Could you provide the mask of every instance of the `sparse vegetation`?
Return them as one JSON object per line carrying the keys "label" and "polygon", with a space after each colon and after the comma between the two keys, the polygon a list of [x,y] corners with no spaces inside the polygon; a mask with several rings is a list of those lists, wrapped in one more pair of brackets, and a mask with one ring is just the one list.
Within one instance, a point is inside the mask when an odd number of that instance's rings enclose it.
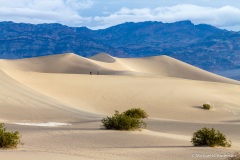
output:
{"label": "sparse vegetation", "polygon": [[235,155],[228,158],[226,159],[229,160],[240,160],[240,152],[237,152],[234,154]]}
{"label": "sparse vegetation", "polygon": [[199,130],[193,134],[193,137],[191,141],[192,142],[194,146],[207,146],[214,147],[218,146],[225,147],[230,147],[231,145],[231,141],[227,141],[226,136],[219,131],[217,129],[217,131],[213,128],[206,128],[206,127]]}
{"label": "sparse vegetation", "polygon": [[135,108],[128,110],[122,113],[120,113],[117,111],[115,111],[115,114],[111,117],[107,117],[102,119],[103,126],[107,129],[125,130],[134,130],[147,127],[146,126],[146,123],[141,119],[146,118],[148,117],[147,113],[139,108]]}
{"label": "sparse vegetation", "polygon": [[0,126],[0,148],[13,148],[17,147],[17,145],[21,143],[20,140],[20,135],[18,131],[12,132],[7,132],[6,129],[5,125],[1,123]]}
{"label": "sparse vegetation", "polygon": [[124,114],[133,118],[147,118],[148,117],[147,113],[143,110],[139,108],[132,108],[132,109],[125,111]]}
{"label": "sparse vegetation", "polygon": [[209,104],[203,104],[203,109],[208,110],[209,110],[213,107]]}

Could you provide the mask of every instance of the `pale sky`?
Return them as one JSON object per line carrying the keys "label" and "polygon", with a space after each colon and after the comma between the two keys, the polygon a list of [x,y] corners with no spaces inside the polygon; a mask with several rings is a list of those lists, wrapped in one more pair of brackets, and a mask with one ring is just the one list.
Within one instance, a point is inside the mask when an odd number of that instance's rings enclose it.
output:
{"label": "pale sky", "polygon": [[83,26],[94,29],[100,29],[126,22],[160,21],[169,23],[184,20],[190,20],[195,24],[205,23],[221,28],[231,30],[240,31],[240,0],[0,0],[0,21],[9,21],[30,23],[34,24],[45,23],[60,23],[65,25],[78,27]]}

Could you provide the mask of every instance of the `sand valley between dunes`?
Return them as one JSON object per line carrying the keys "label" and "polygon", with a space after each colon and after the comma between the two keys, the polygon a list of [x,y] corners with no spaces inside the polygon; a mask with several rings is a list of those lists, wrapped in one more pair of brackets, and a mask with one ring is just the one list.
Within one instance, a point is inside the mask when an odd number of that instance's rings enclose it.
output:
{"label": "sand valley between dunes", "polygon": [[[0,150],[0,159],[41,160],[50,160],[55,159],[59,160],[104,159],[143,159],[176,159],[205,159],[193,157],[197,154],[207,155],[212,154],[220,155],[232,154],[240,149],[240,82],[219,76],[197,68],[167,56],[160,56],[144,58],[116,58],[103,53],[87,58],[81,57],[72,53],[16,60],[0,60],[0,122],[5,124],[9,130],[17,130],[21,133],[24,144],[13,150]],[[121,112],[134,107],[139,107],[145,110],[150,116],[147,120],[147,128],[141,131],[122,131],[106,130],[101,128],[101,118],[112,115],[116,109]],[[232,142],[232,148],[193,147],[190,141],[193,133],[203,127],[213,127],[223,132]],[[200,107],[203,103],[210,103],[215,107],[208,112]],[[212,156],[211,159],[226,159]]]}

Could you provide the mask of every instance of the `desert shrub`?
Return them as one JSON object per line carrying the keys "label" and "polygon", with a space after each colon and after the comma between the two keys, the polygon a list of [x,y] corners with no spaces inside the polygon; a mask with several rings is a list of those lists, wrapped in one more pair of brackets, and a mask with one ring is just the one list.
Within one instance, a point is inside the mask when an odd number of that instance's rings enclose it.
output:
{"label": "desert shrub", "polygon": [[212,108],[210,104],[203,104],[203,108],[207,110],[210,110]]}
{"label": "desert shrub", "polygon": [[4,124],[0,124],[0,148],[13,148],[17,147],[18,144],[21,143],[20,140],[20,135],[18,131],[12,132],[7,132],[5,127]]}
{"label": "desert shrub", "polygon": [[147,118],[148,117],[147,113],[143,110],[139,108],[134,108],[130,109],[124,112],[124,114],[133,118]]}
{"label": "desert shrub", "polygon": [[144,123],[141,117],[146,117],[147,114],[140,115],[136,114],[130,114],[134,112],[129,112],[129,114],[129,115],[125,113],[128,111],[121,113],[120,113],[117,111],[115,111],[115,114],[111,117],[107,117],[102,119],[103,126],[107,129],[125,130],[133,130],[147,127],[145,121]]}
{"label": "desert shrub", "polygon": [[228,158],[226,159],[229,160],[240,160],[240,152],[237,152],[234,154],[235,155]]}
{"label": "desert shrub", "polygon": [[231,141],[227,141],[227,140],[224,134],[217,130],[217,132],[213,127],[212,129],[208,128],[205,127],[200,130],[196,131],[193,135],[193,137],[191,141],[192,142],[194,146],[206,146],[215,147],[215,146],[230,147],[231,145]]}

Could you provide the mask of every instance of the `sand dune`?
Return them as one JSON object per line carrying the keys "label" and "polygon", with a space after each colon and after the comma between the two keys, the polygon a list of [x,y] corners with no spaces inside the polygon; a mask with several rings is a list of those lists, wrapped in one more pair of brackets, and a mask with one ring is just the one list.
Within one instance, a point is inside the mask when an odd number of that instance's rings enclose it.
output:
{"label": "sand dune", "polygon": [[[24,84],[18,82],[7,75],[5,71],[0,70],[0,107],[1,109],[0,118],[4,121],[31,120],[36,120],[34,121],[42,120],[40,121],[49,120],[61,120],[60,116],[61,117],[69,118],[78,116],[79,112],[78,110],[78,114],[74,113],[77,111],[72,110],[65,104],[40,93],[33,89],[28,87]],[[81,113],[84,115],[84,112]]]}
{"label": "sand dune", "polygon": [[[46,95],[63,102],[76,109],[103,114],[112,114],[115,109],[122,111],[132,107],[140,107],[148,111],[150,115],[156,117],[185,120],[190,121],[222,121],[232,117],[232,112],[240,113],[238,109],[234,109],[239,106],[240,102],[238,95],[240,95],[240,86],[228,84],[180,79],[159,77],[145,77],[139,76],[135,77],[129,76],[114,76],[94,75],[58,74],[12,71],[9,75],[14,78],[45,95]],[[207,112],[199,108],[203,103],[213,103],[215,107],[213,112]],[[199,116],[199,114],[203,114],[206,116]],[[192,113],[186,116],[187,113]]]}
{"label": "sand dune", "polygon": [[16,60],[4,60],[0,63],[4,68],[21,70],[48,73],[64,73],[89,74],[90,71],[95,72],[99,70],[102,71],[108,70],[94,63],[93,63],[87,59],[76,55],[71,53],[66,54],[57,55],[49,56],[45,56],[37,58],[33,58]]}
{"label": "sand dune", "polygon": [[90,74],[91,71],[92,74],[113,75],[144,75],[159,76],[180,78],[187,79],[207,81],[227,83],[235,84],[239,84],[239,82],[234,80],[229,79],[200,69],[177,60],[167,56],[160,56],[145,58],[125,58],[123,59],[110,56],[104,53],[99,54],[89,58],[90,59],[84,58],[72,53],[67,53],[69,54],[64,54],[34,58],[15,60],[1,60],[0,64],[3,68],[37,72],[48,73],[57,73],[80,74]]}
{"label": "sand dune", "polygon": [[219,82],[237,84],[239,84],[239,82],[223,77],[214,74],[195,67],[175,59],[167,56],[157,56],[155,57],[126,59],[118,59],[121,61],[126,65],[137,71],[154,75],[157,75],[171,77],[187,79],[198,80],[206,81]]}
{"label": "sand dune", "polygon": [[[128,59],[112,57],[106,54],[102,53],[89,58],[84,58],[71,53],[65,54],[17,60],[0,60],[0,121],[6,123],[11,130],[19,130],[22,134],[25,145],[14,151],[0,151],[0,160],[9,158],[32,159],[34,154],[38,160],[44,154],[46,159],[148,159],[192,159],[192,153],[225,153],[225,149],[200,148],[191,146],[190,139],[193,132],[205,126],[218,128],[228,135],[233,143],[233,148],[226,150],[231,154],[240,147],[239,129],[240,101],[240,87],[239,82],[216,75],[202,70],[167,56],[161,56],[145,58],[132,58]],[[123,111],[133,107],[141,107],[149,113],[150,118],[147,122],[148,127],[145,131],[127,132],[108,131],[100,129],[102,117],[113,114],[115,110]],[[200,107],[204,103],[210,103],[214,105],[213,109],[209,111],[204,110]],[[44,124],[69,124],[64,126],[48,126]],[[37,126],[23,126],[18,124],[42,124]]]}
{"label": "sand dune", "polygon": [[91,59],[102,62],[106,62],[111,63],[116,62],[116,58],[113,57],[105,53],[101,53],[97,54],[91,57],[88,57]]}

